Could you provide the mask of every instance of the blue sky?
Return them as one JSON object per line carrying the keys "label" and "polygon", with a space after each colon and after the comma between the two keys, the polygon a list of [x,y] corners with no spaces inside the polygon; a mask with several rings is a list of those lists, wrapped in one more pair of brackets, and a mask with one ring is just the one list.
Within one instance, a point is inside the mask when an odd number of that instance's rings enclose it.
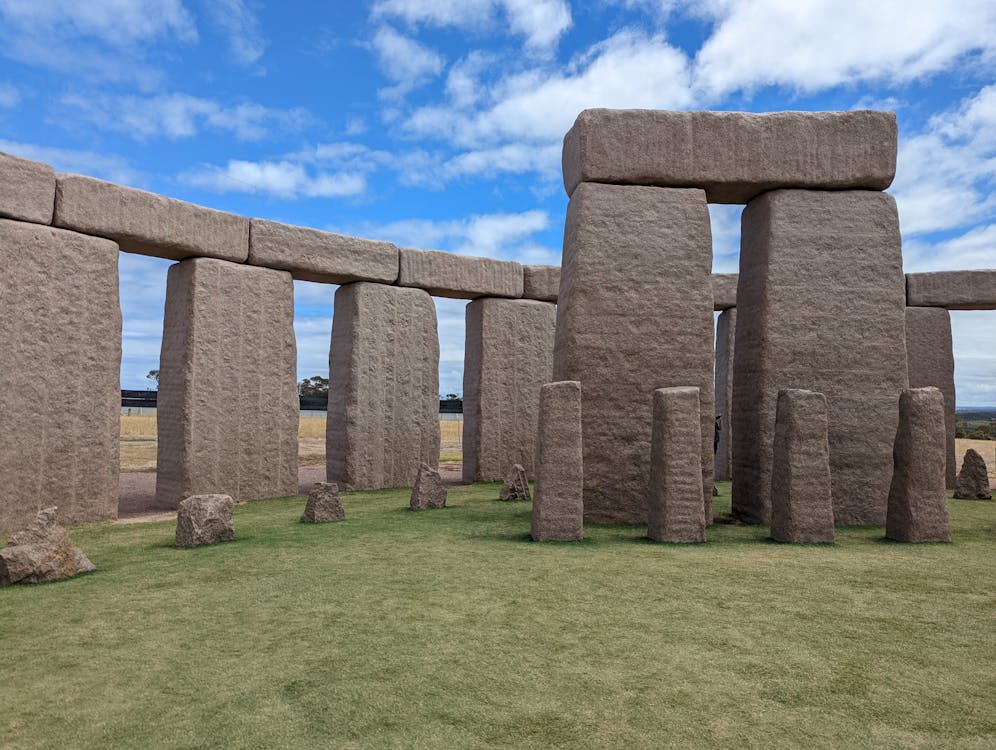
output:
{"label": "blue sky", "polygon": [[[566,199],[560,179],[560,142],[579,111],[590,106],[764,111],[884,108],[896,110],[900,127],[899,165],[892,191],[899,204],[907,271],[996,267],[996,4],[990,1],[714,0],[372,0],[368,2],[270,2],[255,0],[0,0],[0,150],[52,163],[59,170],[89,174],[234,212],[430,248],[538,263],[559,263]],[[167,262],[122,254],[121,276],[125,334],[122,387],[146,388],[145,375],[158,361]],[[996,405],[996,313],[953,313],[959,405]],[[326,373],[333,287],[295,283],[300,377]],[[440,299],[441,392],[462,391],[463,302]],[[713,207],[715,271],[736,271],[740,207]]]}

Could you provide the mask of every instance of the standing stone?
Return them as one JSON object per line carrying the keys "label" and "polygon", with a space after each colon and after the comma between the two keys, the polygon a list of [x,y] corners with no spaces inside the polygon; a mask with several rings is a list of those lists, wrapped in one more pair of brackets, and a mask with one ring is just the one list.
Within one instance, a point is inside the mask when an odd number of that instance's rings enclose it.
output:
{"label": "standing stone", "polygon": [[182,498],[195,494],[224,493],[239,501],[297,494],[299,400],[296,389],[296,345],[293,324],[293,287],[290,273],[200,257],[175,264],[169,268],[159,381],[157,505],[175,508]]}
{"label": "standing stone", "polygon": [[233,519],[234,501],[231,496],[223,494],[194,495],[181,501],[178,508],[175,545],[182,548],[189,548],[234,540],[234,530]]}
{"label": "standing stone", "polygon": [[957,478],[954,495],[955,499],[969,499],[988,500],[992,498],[989,486],[988,471],[983,457],[973,449],[968,449],[964,456],[962,466]]}
{"label": "standing stone", "polygon": [[955,405],[954,365],[950,314],[946,309],[923,307],[906,307],[906,339],[909,382],[910,388],[936,387],[942,392],[945,402],[946,465],[945,486],[954,488],[957,471],[955,448]]}
{"label": "standing stone", "polygon": [[342,286],[336,291],[330,354],[330,385],[327,436],[327,478],[345,489],[373,489],[410,486],[422,463],[438,466],[440,438],[438,392],[439,349],[435,308],[427,291],[360,282]]}
{"label": "standing stone", "polygon": [[67,531],[56,522],[57,507],[49,507],[38,512],[29,527],[12,535],[4,548],[0,549],[0,587],[19,583],[35,583],[61,580],[82,573],[93,571],[95,567],[83,552],[72,544]]}
{"label": "standing stone", "polygon": [[302,523],[321,523],[341,521],[345,519],[345,513],[341,501],[339,488],[335,483],[317,482],[313,487],[308,496],[305,510],[300,519]]}
{"label": "standing stone", "polygon": [[40,225],[0,219],[0,533],[26,527],[53,498],[58,498],[61,519],[68,524],[116,517],[119,488],[121,318],[118,287],[118,247],[112,242]]}
{"label": "standing stone", "polygon": [[800,388],[823,393],[827,401],[831,480],[836,525],[879,525],[884,524],[892,465],[892,446],[897,424],[896,399],[906,385],[905,302],[898,220],[894,198],[884,193],[863,191],[774,190],[751,201],[744,212],[742,224],[733,404],[734,475],[733,514],[749,523],[767,523],[770,516],[772,454],[777,394],[783,388]]}
{"label": "standing stone", "polygon": [[715,476],[718,481],[729,481],[733,478],[732,469],[732,415],[733,393],[733,362],[735,347],[735,336],[737,311],[735,307],[724,310],[718,317],[716,339],[715,394],[715,412],[720,418],[721,428],[719,432],[715,456]]}
{"label": "standing stone", "polygon": [[536,484],[531,519],[531,534],[534,541],[575,541],[583,538],[584,507],[583,494],[582,402],[581,385],[576,380],[546,384],[541,388],[540,399]]}
{"label": "standing stone", "polygon": [[701,470],[699,443],[701,424],[699,410],[700,395],[696,387],[674,387],[655,390],[653,397],[653,426],[651,450],[651,470],[649,488],[648,537],[657,542],[704,542],[706,522]]}
{"label": "standing stone", "polygon": [[410,508],[415,511],[429,509],[438,509],[446,507],[447,490],[437,469],[422,462],[419,469],[410,498]]}
{"label": "standing stone", "polygon": [[797,389],[784,389],[778,392],[772,468],[771,538],[780,542],[805,543],[832,543],[834,539],[834,523],[829,456],[827,403],[823,394]]}
{"label": "standing stone", "polygon": [[530,501],[531,497],[528,483],[527,474],[523,466],[519,464],[514,464],[508,476],[505,480],[499,494],[499,499],[503,501],[510,501],[519,500]]}
{"label": "standing stone", "polygon": [[529,474],[534,471],[535,451],[540,387],[552,378],[556,305],[539,301],[483,298],[469,303],[466,308],[466,340],[464,366],[463,478],[465,482],[496,481],[506,476],[512,464],[521,464]]}
{"label": "standing stone", "polygon": [[943,542],[951,540],[945,484],[946,457],[944,416],[945,402],[941,390],[932,387],[903,390],[899,400],[899,424],[895,439],[894,458],[894,470],[888,502],[886,537],[891,540],[905,542]]}
{"label": "standing stone", "polygon": [[567,212],[554,358],[554,379],[581,381],[584,442],[584,509],[586,522],[643,524],[647,518],[653,392],[658,388],[690,385],[699,388],[700,401],[702,474],[707,518],[711,516],[714,420],[713,377],[713,296],[710,277],[712,251],[710,223],[704,191],[695,189],[672,189],[583,183],[574,191]]}

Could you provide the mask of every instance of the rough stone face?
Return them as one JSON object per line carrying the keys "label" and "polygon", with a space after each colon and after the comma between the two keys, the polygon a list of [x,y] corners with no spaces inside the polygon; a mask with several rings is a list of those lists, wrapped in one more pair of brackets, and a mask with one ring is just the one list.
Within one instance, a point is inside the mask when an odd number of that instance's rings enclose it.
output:
{"label": "rough stone face", "polygon": [[587,109],[582,111],[564,140],[563,159],[564,184],[569,196],[581,182],[703,188],[711,203],[744,203],[765,191],[778,188],[853,189],[857,188],[886,189],[892,182],[896,167],[897,131],[895,113],[871,111],[829,112],[779,112],[763,114],[731,112]]}
{"label": "rough stone face", "polygon": [[518,500],[531,501],[531,496],[526,471],[522,465],[518,464],[514,464],[504,482],[499,494],[499,499],[503,501],[514,501]]}
{"label": "rough stone face", "polygon": [[0,532],[24,528],[51,498],[59,498],[61,517],[66,524],[112,518],[118,513],[121,322],[118,286],[118,249],[115,243],[41,225],[0,220],[0,488]]}
{"label": "rough stone face", "polygon": [[584,492],[581,387],[577,381],[547,383],[541,388],[536,480],[531,519],[531,535],[534,541],[575,541],[583,538]]}
{"label": "rough stone face", "polygon": [[397,247],[391,243],[352,237],[260,219],[252,219],[250,223],[249,264],[290,271],[294,279],[335,284],[343,284],[356,281],[395,282],[398,276],[399,256]]}
{"label": "rough stone face", "polygon": [[832,492],[836,525],[882,525],[885,520],[899,392],[908,386],[905,338],[905,306],[898,221],[894,199],[884,192],[778,190],[762,195],[747,205],[742,222],[733,404],[734,474],[733,513],[748,523],[768,523],[770,511],[772,451],[777,393],[783,388],[799,388],[823,393],[827,401]]}
{"label": "rough stone face", "polygon": [[528,473],[534,473],[536,436],[540,387],[552,378],[556,306],[541,301],[482,298],[466,305],[466,336],[463,399],[464,416],[463,441],[463,479],[468,482],[500,480],[506,476],[512,463],[522,464]]}
{"label": "rough stone face", "polygon": [[560,279],[560,266],[526,265],[523,268],[523,298],[532,299],[556,303],[558,298]]}
{"label": "rough stone face", "polygon": [[737,312],[735,307],[723,311],[718,317],[715,350],[716,363],[715,368],[715,412],[720,418],[721,424],[715,454],[715,476],[718,481],[729,481],[733,478],[732,467],[732,413],[733,391],[733,364],[735,348],[735,337]]}
{"label": "rough stone face", "polygon": [[736,296],[738,281],[738,274],[712,274],[711,279],[713,294],[713,306],[714,311],[720,311],[730,309],[736,307]]}
{"label": "rough stone face", "polygon": [[289,273],[199,257],[169,267],[159,381],[157,505],[174,508],[182,498],[197,494],[224,493],[238,501],[298,494],[297,472],[299,404],[296,388],[296,344],[293,326],[293,284]]}
{"label": "rough stone face", "polygon": [[341,501],[339,488],[335,483],[317,482],[313,487],[308,496],[305,510],[300,519],[302,523],[320,523],[341,521],[345,519],[345,513]]}
{"label": "rough stone face", "polygon": [[124,251],[176,260],[191,257],[210,257],[242,263],[248,258],[249,222],[247,218],[80,175],[60,174],[57,177],[54,224],[84,233],[114,239]]}
{"label": "rough stone face", "polygon": [[955,411],[956,401],[950,313],[946,309],[921,307],[906,307],[906,340],[909,382],[910,388],[937,387],[943,395],[945,402],[946,462],[946,487],[954,488],[957,469],[955,450]]}
{"label": "rough stone face", "polygon": [[370,489],[409,486],[422,463],[438,466],[440,434],[438,412],[438,370],[439,352],[435,308],[426,291],[362,282],[342,286],[336,291],[330,357],[330,391],[327,436],[327,478],[345,489]]}
{"label": "rough stone face", "polygon": [[554,356],[554,379],[581,381],[583,405],[585,489],[584,504],[585,522],[643,524],[647,520],[653,392],[660,387],[689,386],[700,388],[702,470],[707,519],[711,517],[713,469],[713,295],[710,281],[711,235],[706,199],[702,190],[682,190],[583,183],[575,191],[568,208]]}
{"label": "rough stone face", "polygon": [[987,500],[992,499],[989,484],[987,467],[983,458],[975,449],[968,449],[964,456],[962,466],[957,478],[954,495],[955,499],[970,499]]}
{"label": "rough stone face", "polygon": [[648,535],[653,541],[683,543],[705,541],[705,502],[701,477],[699,393],[695,387],[675,387],[656,390],[653,395],[653,427],[651,449],[651,468],[649,488]]}
{"label": "rough stone face", "polygon": [[53,168],[43,163],[19,158],[0,151],[0,217],[41,224],[51,224],[54,210],[56,177]]}
{"label": "rough stone face", "polygon": [[773,447],[771,503],[771,538],[780,542],[803,543],[832,543],[834,539],[834,519],[829,458],[827,402],[823,394],[799,389],[780,390],[777,398],[775,436]]}
{"label": "rough stone face", "polygon": [[982,269],[906,274],[907,302],[908,306],[943,307],[952,310],[996,310],[996,269]]}
{"label": "rough stone face", "polygon": [[521,298],[523,294],[523,270],[519,263],[488,258],[465,256],[449,252],[401,248],[398,285],[423,289],[433,296],[466,299],[489,297]]}
{"label": "rough stone face", "polygon": [[35,583],[61,580],[82,573],[93,571],[95,567],[83,552],[72,544],[68,534],[56,521],[56,506],[39,510],[29,527],[12,535],[5,548],[0,549],[0,587],[19,583]]}
{"label": "rough stone face", "polygon": [[420,510],[445,508],[446,504],[447,490],[437,469],[424,463],[419,466],[418,472],[410,498],[410,509],[416,511]]}
{"label": "rough stone face", "polygon": [[206,494],[192,496],[181,501],[178,508],[175,545],[182,548],[189,548],[233,540],[235,535],[233,521],[234,499],[226,494]]}

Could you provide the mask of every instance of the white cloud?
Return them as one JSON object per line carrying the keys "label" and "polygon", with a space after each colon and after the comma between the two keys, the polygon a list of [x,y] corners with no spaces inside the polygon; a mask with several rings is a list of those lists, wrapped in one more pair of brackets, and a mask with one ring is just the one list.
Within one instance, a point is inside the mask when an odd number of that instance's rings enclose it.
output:
{"label": "white cloud", "polygon": [[12,108],[17,106],[20,102],[21,97],[18,89],[11,84],[7,83],[0,83],[0,108]]}
{"label": "white cloud", "polygon": [[903,247],[904,271],[913,272],[992,268],[996,268],[996,221],[992,223],[976,227],[961,235],[948,239],[931,243],[915,239],[905,241]]}
{"label": "white cloud", "polygon": [[956,397],[957,406],[996,406],[996,379],[993,375],[993,353],[996,349],[996,327],[993,322],[996,311],[952,311],[951,316],[953,347],[955,363]]}
{"label": "white cloud", "polygon": [[261,31],[258,18],[243,0],[211,0],[205,6],[213,22],[228,36],[230,54],[237,63],[248,66],[257,63],[264,53],[267,43]]}
{"label": "white cloud", "polygon": [[88,151],[56,148],[0,139],[0,150],[24,158],[44,162],[54,167],[56,171],[78,173],[102,178],[115,182],[143,188],[146,181],[143,175],[131,167],[129,163],[121,157]]}
{"label": "white cloud", "polygon": [[445,64],[444,58],[433,50],[387,26],[381,26],[372,40],[372,46],[378,57],[379,64],[383,72],[396,84],[392,87],[381,91],[386,98],[394,98],[402,96],[417,86],[440,74]]}
{"label": "white cloud", "polygon": [[365,192],[367,185],[365,177],[361,174],[345,172],[310,172],[301,164],[288,161],[255,161],[229,160],[225,166],[205,165],[181,174],[178,179],[186,184],[221,193],[239,193],[262,194],[284,199],[311,198],[319,197],[336,198],[356,196]]}

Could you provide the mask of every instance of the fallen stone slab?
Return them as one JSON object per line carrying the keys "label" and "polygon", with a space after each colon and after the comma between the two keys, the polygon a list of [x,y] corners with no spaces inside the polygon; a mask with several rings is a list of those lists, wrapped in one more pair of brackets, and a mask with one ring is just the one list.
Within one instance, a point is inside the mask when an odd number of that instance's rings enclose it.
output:
{"label": "fallen stone slab", "polygon": [[560,266],[538,265],[523,265],[523,298],[551,302],[556,302],[558,298],[560,279]]}
{"label": "fallen stone slab", "polygon": [[345,519],[345,512],[342,505],[339,487],[336,483],[324,482],[316,482],[308,496],[305,510],[300,520],[303,523],[323,523],[340,521]]}
{"label": "fallen stone slab", "polygon": [[234,501],[231,496],[222,494],[193,495],[180,502],[177,515],[175,546],[183,548],[189,548],[234,540],[235,533],[233,521]]}
{"label": "fallen stone slab", "polygon": [[431,296],[467,299],[491,297],[521,298],[523,294],[523,268],[518,262],[468,256],[442,251],[401,248],[398,281],[399,286],[425,289]]}
{"label": "fallen stone slab", "polygon": [[420,465],[410,499],[410,508],[414,511],[429,509],[439,509],[446,507],[447,490],[442,481],[439,470],[424,463]]}
{"label": "fallen stone slab", "polygon": [[700,397],[698,387],[672,387],[655,390],[653,396],[653,416],[651,450],[651,466],[648,498],[648,537],[657,542],[685,543],[704,542],[706,522],[701,469],[701,426],[699,410]]}
{"label": "fallen stone slab", "polygon": [[53,168],[43,163],[24,159],[0,152],[0,218],[43,224],[52,224],[54,210],[56,178]]}
{"label": "fallen stone slab", "polygon": [[0,549],[0,587],[20,583],[37,583],[61,580],[83,573],[92,571],[96,568],[83,552],[72,544],[67,531],[56,522],[57,507],[50,507],[37,512],[34,519],[27,528],[12,535],[6,547]]}
{"label": "fallen stone slab", "polygon": [[975,449],[968,449],[964,456],[962,466],[956,480],[954,495],[955,499],[990,500],[992,496],[989,485],[988,472],[984,459]]}
{"label": "fallen stone slab", "polygon": [[711,283],[713,295],[713,307],[714,311],[722,311],[736,307],[737,288],[739,275],[734,273],[732,274],[711,274]]}
{"label": "fallen stone slab", "polygon": [[504,501],[531,501],[531,496],[526,471],[522,465],[518,464],[514,464],[511,469],[509,475],[504,481],[499,493],[499,500]]}
{"label": "fallen stone slab", "polygon": [[547,383],[541,388],[535,493],[531,516],[531,536],[534,541],[575,541],[583,539],[584,493],[581,386],[577,381]]}
{"label": "fallen stone slab", "polygon": [[941,307],[951,310],[996,310],[996,269],[980,269],[906,274],[907,304],[912,307]]}

